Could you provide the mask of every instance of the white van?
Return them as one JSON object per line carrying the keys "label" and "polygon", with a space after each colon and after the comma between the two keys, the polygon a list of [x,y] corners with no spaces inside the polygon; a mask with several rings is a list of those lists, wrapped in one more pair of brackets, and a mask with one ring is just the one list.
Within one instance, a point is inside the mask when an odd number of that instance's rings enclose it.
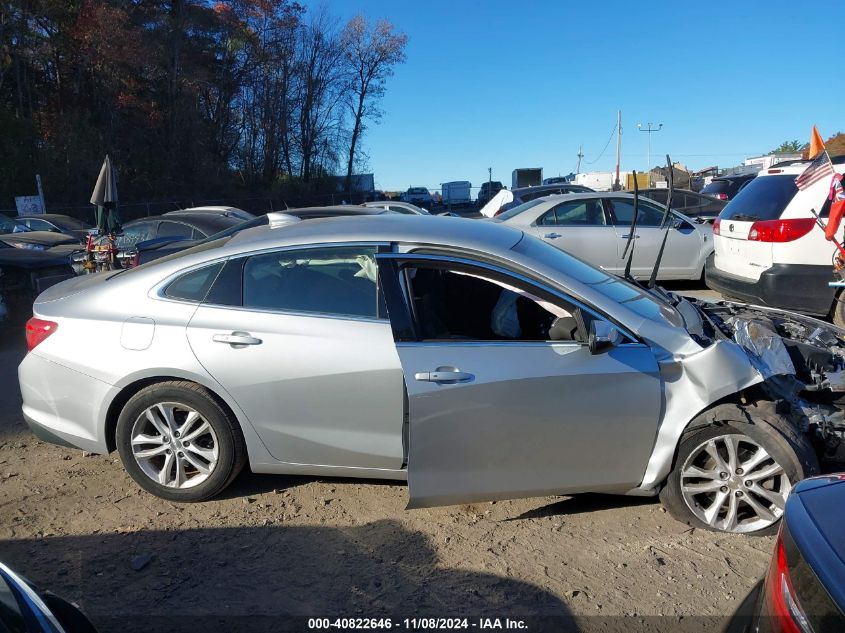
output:
{"label": "white van", "polygon": [[[810,161],[791,161],[763,170],[728,203],[713,224],[715,255],[708,263],[706,274],[707,285],[727,297],[754,304],[796,311],[807,314],[831,317],[838,326],[845,326],[845,307],[838,300],[838,293],[827,284],[834,279],[832,261],[836,246],[825,238],[823,230],[817,225],[811,209],[826,219],[830,204],[827,200],[831,180],[828,176],[803,191],[797,189],[795,179],[808,165]],[[833,158],[835,171],[845,172],[845,157]]]}

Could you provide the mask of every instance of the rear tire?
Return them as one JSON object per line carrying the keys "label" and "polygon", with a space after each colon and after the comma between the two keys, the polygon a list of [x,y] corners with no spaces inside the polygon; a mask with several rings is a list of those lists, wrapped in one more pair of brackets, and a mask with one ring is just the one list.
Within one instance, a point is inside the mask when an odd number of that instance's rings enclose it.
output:
{"label": "rear tire", "polygon": [[151,494],[171,501],[192,502],[207,500],[222,492],[240,472],[247,460],[245,442],[236,420],[207,389],[195,383],[184,381],[171,381],[149,385],[129,399],[120,414],[116,429],[116,444],[125,469],[136,483]]}
{"label": "rear tire", "polygon": [[818,472],[818,463],[815,453],[806,438],[789,427],[785,435],[775,427],[789,422],[781,419],[774,426],[763,420],[751,423],[727,419],[717,421],[707,426],[690,429],[681,437],[674,466],[660,494],[661,503],[674,518],[691,526],[720,532],[762,535],[774,533],[781,518],[786,497],[795,483]]}

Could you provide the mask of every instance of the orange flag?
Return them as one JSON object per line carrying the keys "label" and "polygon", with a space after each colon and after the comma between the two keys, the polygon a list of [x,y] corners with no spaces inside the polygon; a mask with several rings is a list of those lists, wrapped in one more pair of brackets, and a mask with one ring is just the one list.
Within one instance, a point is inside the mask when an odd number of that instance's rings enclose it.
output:
{"label": "orange flag", "polygon": [[808,158],[812,160],[825,150],[824,142],[816,126],[814,124],[811,136]]}

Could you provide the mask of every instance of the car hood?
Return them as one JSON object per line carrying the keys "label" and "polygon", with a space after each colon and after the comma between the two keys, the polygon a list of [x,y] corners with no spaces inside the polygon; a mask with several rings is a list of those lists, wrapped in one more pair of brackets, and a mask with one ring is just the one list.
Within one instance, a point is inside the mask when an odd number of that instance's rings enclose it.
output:
{"label": "car hood", "polygon": [[26,231],[28,232],[10,233],[0,235],[0,240],[12,242],[22,242],[43,245],[49,247],[68,244],[79,246],[79,240],[69,235],[44,231]]}

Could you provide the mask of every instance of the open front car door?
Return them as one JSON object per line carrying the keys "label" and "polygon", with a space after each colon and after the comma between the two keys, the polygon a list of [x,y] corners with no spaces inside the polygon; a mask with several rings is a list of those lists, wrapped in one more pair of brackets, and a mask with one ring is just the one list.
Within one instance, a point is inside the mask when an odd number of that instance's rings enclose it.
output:
{"label": "open front car door", "polygon": [[376,255],[408,395],[410,428],[408,463],[411,508],[490,500],[591,491],[628,491],[641,481],[655,438],[661,403],[661,386],[656,362],[650,348],[574,299],[509,270],[479,262],[438,255],[385,253]]}

